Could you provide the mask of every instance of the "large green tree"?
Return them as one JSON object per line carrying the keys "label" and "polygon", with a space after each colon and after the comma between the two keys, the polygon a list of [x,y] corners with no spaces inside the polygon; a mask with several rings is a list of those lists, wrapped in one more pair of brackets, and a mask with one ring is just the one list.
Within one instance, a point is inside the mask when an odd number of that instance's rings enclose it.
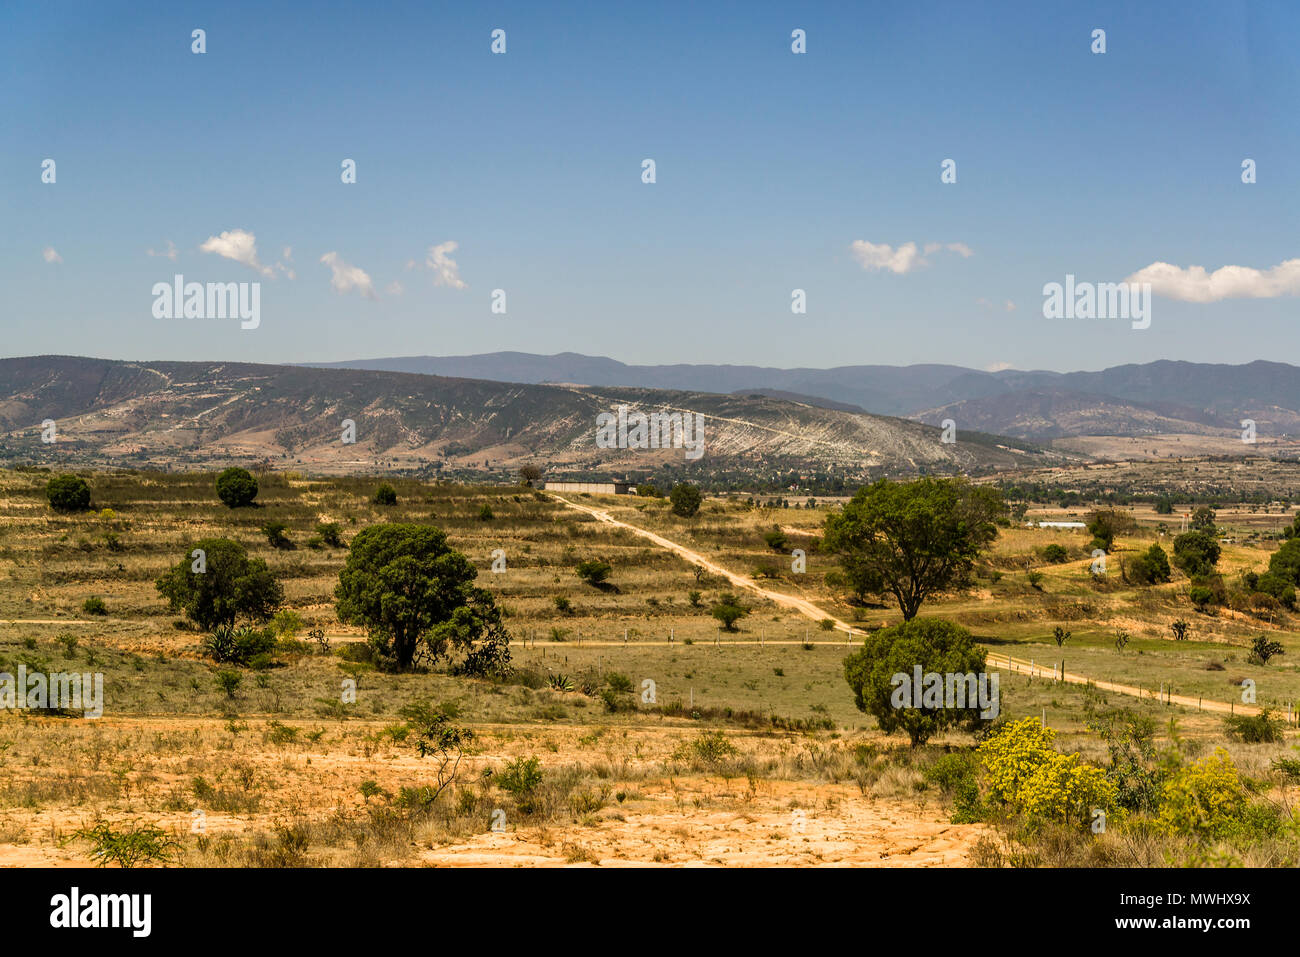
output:
{"label": "large green tree", "polygon": [[249,557],[242,543],[224,538],[207,538],[195,543],[180,562],[156,581],[156,588],[174,610],[181,610],[192,620],[206,629],[233,624],[239,616],[258,622],[267,621],[284,602],[283,588],[261,558]]}
{"label": "large green tree", "polygon": [[401,523],[387,523],[368,527],[354,538],[335,593],[339,621],[365,626],[382,663],[400,669],[410,668],[420,650],[436,661],[454,648],[471,652],[475,641],[491,641],[498,647],[495,656],[499,658],[500,645],[507,641],[498,608],[490,593],[473,585],[478,571],[464,555],[449,546],[444,531],[432,526]]}
{"label": "large green tree", "polygon": [[[900,683],[895,676],[903,675],[910,684],[919,665],[923,674],[937,673],[941,676],[973,674],[978,677],[986,671],[986,651],[973,642],[970,633],[956,624],[939,619],[923,618],[900,623],[867,636],[862,649],[844,660],[844,677],[854,691],[857,708],[874,716],[885,734],[900,730],[908,734],[914,748],[947,727],[960,725],[974,727],[989,719],[982,716],[977,696],[963,701],[971,707],[947,707],[948,701],[925,707],[921,688],[910,687],[910,706],[898,706],[896,695]],[[962,685],[963,694],[969,695],[969,685]]]}
{"label": "large green tree", "polygon": [[883,479],[861,489],[841,511],[826,518],[823,546],[837,554],[849,580],[858,596],[890,594],[896,599],[905,621],[913,619],[924,601],[933,594],[967,583],[977,555],[997,536],[996,520],[1007,511],[999,491],[990,487],[974,486],[960,479],[924,478],[904,484]]}

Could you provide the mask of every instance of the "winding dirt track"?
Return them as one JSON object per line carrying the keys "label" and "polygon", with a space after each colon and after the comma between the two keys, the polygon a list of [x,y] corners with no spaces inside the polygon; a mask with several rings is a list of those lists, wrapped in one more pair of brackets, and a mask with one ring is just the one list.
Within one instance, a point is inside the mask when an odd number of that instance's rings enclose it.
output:
{"label": "winding dirt track", "polygon": [[590,515],[602,522],[628,530],[651,541],[691,563],[699,565],[714,574],[724,577],[734,585],[757,593],[779,605],[792,608],[817,622],[828,618],[834,622],[835,628],[852,634],[865,635],[865,632],[827,614],[811,602],[805,599],[764,588],[753,581],[711,561],[700,553],[681,545],[655,533],[614,518],[605,510],[572,502],[555,493],[549,493],[558,501],[570,508]]}
{"label": "winding dirt track", "polygon": [[[815,621],[832,620],[836,629],[854,635],[865,635],[866,632],[830,615],[808,600],[769,589],[710,560],[700,553],[655,533],[615,518],[606,510],[573,502],[555,493],[548,493],[559,502],[570,508],[590,515],[600,521],[632,532],[676,554],[688,562],[702,566],[711,573],[724,577],[734,585],[757,593],[779,605],[791,608]],[[1256,715],[1262,710],[1257,706],[1224,703],[1175,694],[1161,696],[1149,689],[1090,678],[1076,673],[1066,672],[1058,680],[1073,684],[1091,684],[1100,690],[1141,698],[1150,698],[1193,709],[1228,714]],[[1012,672],[1051,678],[1054,672],[1025,660],[1014,658],[1007,654],[989,651],[987,661]]]}

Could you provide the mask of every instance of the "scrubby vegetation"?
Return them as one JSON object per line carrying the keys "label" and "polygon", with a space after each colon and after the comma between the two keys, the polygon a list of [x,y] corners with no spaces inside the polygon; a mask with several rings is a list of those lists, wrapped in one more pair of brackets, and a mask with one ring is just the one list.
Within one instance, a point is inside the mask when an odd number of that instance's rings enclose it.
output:
{"label": "scrubby vegetation", "polygon": [[[141,836],[176,842],[139,863],[274,867],[449,862],[466,853],[593,864],[609,858],[661,863],[871,861],[1087,866],[1300,863],[1290,809],[1300,794],[1294,720],[1300,685],[1289,591],[1300,567],[1291,508],[1213,502],[1182,531],[1156,510],[1098,498],[1065,513],[1004,493],[1012,508],[936,480],[922,499],[988,509],[975,542],[945,537],[942,522],[909,530],[912,550],[947,541],[966,556],[919,591],[905,581],[901,553],[863,547],[878,517],[825,499],[774,516],[770,503],[703,496],[689,517],[654,495],[592,499],[617,518],[693,549],[732,578],[520,485],[468,486],[390,478],[396,504],[374,503],[375,479],[256,474],[256,507],[229,507],[212,496],[214,476],[119,471],[93,474],[95,511],[46,509],[48,472],[0,472],[0,667],[104,673],[105,718],[0,713],[0,843],[46,859],[90,863]],[[1002,674],[997,717],[962,709],[894,708],[894,675],[922,671]],[[1034,517],[1077,518],[1108,509],[1130,512],[1087,530],[1025,527]],[[721,812],[754,818],[729,840],[734,852],[712,850],[708,821]],[[1110,531],[1105,572],[1092,571],[1094,538]],[[884,574],[918,600],[916,616],[900,625],[905,608]],[[1125,692],[1054,680],[1063,669]],[[797,809],[817,840],[791,841]],[[810,615],[749,585],[815,604]],[[805,552],[806,570],[794,570],[777,550]]]}

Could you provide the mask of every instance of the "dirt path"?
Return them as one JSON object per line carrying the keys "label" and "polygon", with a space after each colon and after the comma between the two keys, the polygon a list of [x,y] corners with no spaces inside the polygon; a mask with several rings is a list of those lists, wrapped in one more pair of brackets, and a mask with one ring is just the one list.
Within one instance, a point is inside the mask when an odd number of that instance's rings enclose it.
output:
{"label": "dirt path", "polygon": [[[830,618],[835,624],[835,628],[853,635],[866,635],[864,631],[826,613],[808,600],[768,589],[711,561],[699,553],[657,534],[614,518],[605,510],[572,502],[551,492],[555,499],[568,507],[591,515],[599,521],[628,530],[657,544],[690,562],[701,565],[711,572],[724,577],[734,585],[757,593],[780,605],[791,608],[816,621]],[[1159,698],[1187,708],[1229,714],[1257,715],[1260,707],[1242,704],[1238,705],[1174,694]],[[1100,680],[1065,671],[1063,681],[1073,684],[1091,684],[1101,690],[1142,698],[1158,697],[1149,689]],[[1012,672],[1048,676],[1053,673],[1029,662],[1002,653],[988,652],[988,663],[1004,666]]]}
{"label": "dirt path", "polygon": [[34,618],[32,619],[0,619],[0,625],[37,624],[77,624],[81,625],[102,624],[106,619],[90,620],[70,618],[40,619]]}
{"label": "dirt path", "polygon": [[[1261,711],[1260,707],[1243,704],[1234,704],[1175,694],[1160,695],[1149,688],[1142,688],[1096,679],[1065,671],[1063,679],[1068,684],[1091,684],[1099,690],[1162,701],[1198,710],[1227,714],[1256,715]],[[988,652],[987,661],[1016,673],[1030,674],[1052,680],[1056,678],[1055,670],[1001,653]]]}
{"label": "dirt path", "polygon": [[764,588],[751,580],[711,561],[702,554],[650,531],[614,518],[605,510],[572,502],[555,493],[550,493],[556,500],[570,508],[589,514],[600,521],[632,532],[653,542],[663,548],[694,564],[700,565],[710,572],[725,578],[734,585],[757,593],[779,605],[793,609],[818,622],[828,618],[834,623],[836,629],[860,636],[867,633],[828,614],[809,601],[805,599]]}

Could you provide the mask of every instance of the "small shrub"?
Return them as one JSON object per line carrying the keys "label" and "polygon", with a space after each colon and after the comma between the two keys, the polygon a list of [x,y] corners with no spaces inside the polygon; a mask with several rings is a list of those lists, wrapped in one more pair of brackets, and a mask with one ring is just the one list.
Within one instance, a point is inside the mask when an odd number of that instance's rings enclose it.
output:
{"label": "small shrub", "polygon": [[234,628],[227,626],[220,626],[204,639],[204,652],[216,662],[225,664],[246,665],[256,656],[271,653],[275,646],[275,638],[270,629],[262,629],[245,626]]}
{"label": "small shrub", "polygon": [[1261,634],[1254,638],[1249,659],[1253,663],[1266,665],[1270,659],[1278,655],[1284,654],[1284,647],[1278,642],[1268,639],[1266,635]]}
{"label": "small shrub", "polygon": [[1160,827],[1168,833],[1191,835],[1208,839],[1224,838],[1240,829],[1246,817],[1248,805],[1248,792],[1233,761],[1223,748],[1217,748],[1213,755],[1176,771],[1167,783],[1157,820]]}
{"label": "small shrub", "polygon": [[316,529],[316,533],[325,545],[334,548],[341,548],[345,546],[341,536],[341,529],[338,523],[328,522],[330,523],[322,522],[317,524]]}
{"label": "small shrub", "polygon": [[102,616],[107,615],[108,611],[105,603],[101,597],[93,596],[88,598],[83,602],[82,609],[84,613],[93,615]]}
{"label": "small shrub", "polygon": [[282,609],[273,617],[271,625],[276,635],[282,638],[291,638],[297,635],[304,626],[303,620],[297,612],[287,609]]}
{"label": "small shrub", "polygon": [[612,567],[606,562],[592,558],[579,563],[575,570],[578,577],[589,584],[597,586],[605,582],[612,571]]}
{"label": "small shrub", "polygon": [[217,671],[214,679],[218,688],[226,694],[228,699],[234,699],[243,679],[239,672],[227,669]]}
{"label": "small shrub", "polygon": [[520,756],[493,775],[493,782],[500,788],[513,796],[522,812],[531,813],[536,807],[536,792],[543,779],[543,772],[540,766],[540,760],[536,757],[525,758]]}
{"label": "small shrub", "polygon": [[252,506],[259,490],[258,483],[251,473],[241,467],[231,467],[218,474],[215,484],[218,497],[226,506],[233,509]]}
{"label": "small shrub", "polygon": [[273,520],[264,524],[260,530],[272,547],[279,549],[289,549],[293,547],[286,533],[288,526],[283,521]]}
{"label": "small shrub", "polygon": [[1285,722],[1281,719],[1273,716],[1270,708],[1264,708],[1259,715],[1233,715],[1224,719],[1225,731],[1228,737],[1250,744],[1269,743],[1281,743],[1284,739]]}
{"label": "small shrub", "polygon": [[681,743],[674,752],[674,759],[695,759],[711,767],[717,767],[726,760],[738,754],[738,749],[733,745],[722,731],[703,732],[695,739]]}
{"label": "small shrub", "polygon": [[764,534],[763,538],[768,548],[778,552],[783,551],[786,547],[789,540],[787,535],[781,529],[777,528]]}
{"label": "small shrub", "polygon": [[129,826],[116,830],[107,822],[100,822],[91,827],[79,829],[72,834],[71,839],[85,840],[91,844],[90,856],[99,868],[113,863],[123,868],[132,868],[139,865],[162,865],[171,861],[173,850],[180,846],[168,837],[161,828],[149,824],[133,827]]}
{"label": "small shrub", "polygon": [[736,631],[735,622],[747,615],[748,611],[740,602],[736,595],[725,592],[711,610],[712,616],[721,622],[723,630],[730,632]]}

